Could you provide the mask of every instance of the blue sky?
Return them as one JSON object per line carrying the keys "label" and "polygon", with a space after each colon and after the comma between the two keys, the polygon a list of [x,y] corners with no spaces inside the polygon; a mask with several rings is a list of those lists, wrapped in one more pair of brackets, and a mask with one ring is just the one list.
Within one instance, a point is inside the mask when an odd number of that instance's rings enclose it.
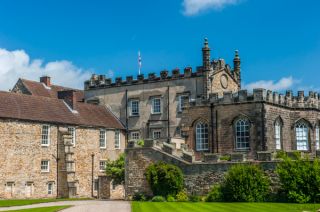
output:
{"label": "blue sky", "polygon": [[320,0],[280,0],[163,0],[159,1],[141,0],[110,0],[106,1],[98,0],[85,1],[49,0],[44,1],[38,0],[2,0],[0,7],[0,89],[7,89],[13,86],[15,80],[19,77],[35,79],[44,74],[51,74],[55,83],[78,87],[82,87],[84,80],[94,73],[116,76],[136,75],[138,71],[137,52],[141,50],[142,60],[142,69],[144,73],[153,72],[159,73],[163,69],[171,70],[177,67],[182,69],[187,66],[195,67],[201,64],[201,49],[204,37],[208,37],[212,53],[212,58],[223,58],[231,64],[235,49],[239,49],[242,65],[242,76],[244,87],[264,87],[276,90],[294,89],[320,90],[320,82],[318,78],[320,71]]}

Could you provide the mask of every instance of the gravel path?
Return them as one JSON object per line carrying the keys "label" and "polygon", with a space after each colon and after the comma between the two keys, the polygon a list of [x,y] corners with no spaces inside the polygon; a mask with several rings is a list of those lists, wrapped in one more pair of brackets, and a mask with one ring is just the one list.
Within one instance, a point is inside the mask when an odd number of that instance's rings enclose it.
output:
{"label": "gravel path", "polygon": [[22,206],[6,207],[0,207],[0,211],[6,211],[24,209],[35,208],[44,207],[57,206],[68,205],[72,205],[73,207],[63,210],[61,211],[64,212],[131,212],[131,209],[130,202],[122,201],[103,201],[91,200],[88,200],[84,201],[64,201],[60,202],[44,203],[29,205]]}

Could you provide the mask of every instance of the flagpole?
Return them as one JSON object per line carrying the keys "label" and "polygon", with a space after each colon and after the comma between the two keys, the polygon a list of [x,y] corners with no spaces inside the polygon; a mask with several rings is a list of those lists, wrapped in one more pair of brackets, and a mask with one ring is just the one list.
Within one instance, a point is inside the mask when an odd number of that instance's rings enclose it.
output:
{"label": "flagpole", "polygon": [[139,76],[141,73],[141,68],[142,64],[140,51],[139,49],[138,54],[138,58],[139,72]]}

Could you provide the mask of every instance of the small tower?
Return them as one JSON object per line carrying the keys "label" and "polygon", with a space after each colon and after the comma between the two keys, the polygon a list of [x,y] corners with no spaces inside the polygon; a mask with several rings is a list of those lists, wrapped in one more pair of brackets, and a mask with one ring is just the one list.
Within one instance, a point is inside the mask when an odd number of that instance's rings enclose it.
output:
{"label": "small tower", "polygon": [[202,69],[203,73],[203,91],[202,98],[207,99],[208,97],[208,92],[210,83],[209,80],[209,73],[211,69],[210,60],[210,49],[208,44],[208,40],[209,39],[205,38],[204,45],[203,49],[202,47],[203,65]]}
{"label": "small tower", "polygon": [[210,69],[210,49],[208,43],[208,39],[206,38],[205,37],[204,46],[202,49],[203,59],[203,71],[209,71]]}
{"label": "small tower", "polygon": [[234,65],[234,76],[236,79],[238,83],[240,89],[241,85],[241,61],[239,55],[239,51],[237,50],[235,50],[235,56],[233,61]]}

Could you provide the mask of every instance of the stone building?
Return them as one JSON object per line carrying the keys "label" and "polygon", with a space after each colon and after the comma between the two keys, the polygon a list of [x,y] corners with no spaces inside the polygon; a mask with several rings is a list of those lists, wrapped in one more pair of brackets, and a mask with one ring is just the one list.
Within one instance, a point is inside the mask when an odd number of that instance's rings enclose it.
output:
{"label": "stone building", "polygon": [[93,75],[91,79],[85,82],[85,101],[108,106],[127,127],[129,140],[137,140],[141,138],[152,138],[164,141],[177,138],[181,138],[181,122],[182,112],[185,106],[185,102],[191,101],[200,98],[206,99],[212,93],[219,93],[220,96],[226,91],[237,92],[240,88],[241,83],[240,70],[240,60],[237,51],[234,60],[234,68],[232,69],[223,59],[213,60],[210,59],[210,48],[206,39],[202,49],[203,59],[203,64],[194,72],[191,67],[188,67],[181,73],[179,69],[174,69],[171,74],[166,70],[161,71],[159,77],[154,73],[149,73],[146,79],[143,74],[139,75],[135,78],[128,75],[124,81],[121,77],[116,78],[114,82],[110,79],[106,79],[104,75]]}
{"label": "stone building", "polygon": [[0,198],[32,198],[67,197],[95,197],[101,195],[98,191],[102,186],[110,189],[110,185],[99,185],[99,179],[105,180],[105,164],[108,159],[115,160],[125,149],[125,140],[124,125],[117,119],[109,109],[104,106],[82,103],[81,91],[64,88],[59,86],[19,79],[12,92],[0,91]]}

